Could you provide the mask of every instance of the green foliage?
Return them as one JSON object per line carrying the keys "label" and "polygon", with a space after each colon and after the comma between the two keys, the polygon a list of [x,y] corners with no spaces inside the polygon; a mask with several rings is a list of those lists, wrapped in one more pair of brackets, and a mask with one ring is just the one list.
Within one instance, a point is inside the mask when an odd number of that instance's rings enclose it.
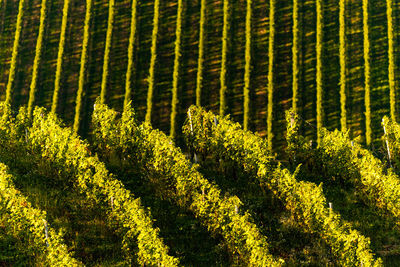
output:
{"label": "green foliage", "polygon": [[[358,191],[367,205],[373,205],[382,211],[388,216],[392,216],[400,225],[400,204],[398,200],[400,197],[400,181],[395,173],[391,170],[385,171],[384,164],[369,151],[365,149],[358,143],[351,140],[348,133],[336,130],[332,133],[322,128],[321,135],[321,143],[317,149],[313,149],[306,143],[304,138],[298,135],[297,126],[293,127],[288,124],[288,146],[292,149],[288,152],[302,162],[312,162],[316,166],[321,166],[317,171],[327,177],[338,177],[346,180],[355,185]],[[384,123],[387,133],[386,137],[393,137],[395,126],[385,117]],[[395,149],[391,144],[390,149]],[[390,138],[388,140],[395,140]]]}
{"label": "green foliage", "polygon": [[109,3],[109,10],[108,23],[106,36],[105,51],[104,53],[103,68],[101,87],[101,91],[100,95],[101,103],[105,103],[105,100],[107,88],[107,84],[109,64],[110,53],[112,40],[112,34],[113,30],[114,18],[115,0],[110,0]]}
{"label": "green foliage", "polygon": [[155,86],[155,68],[157,53],[157,40],[159,25],[159,10],[160,0],[155,0],[154,5],[153,29],[152,34],[152,35],[151,58],[149,72],[148,84],[149,83],[147,98],[147,107],[146,114],[145,118],[146,122],[151,123],[151,119],[153,100],[152,102],[154,88]]}
{"label": "green foliage", "polygon": [[221,235],[233,255],[238,255],[243,262],[250,266],[280,266],[283,262],[274,258],[269,252],[267,240],[259,231],[248,212],[240,210],[242,204],[239,198],[235,196],[223,196],[220,190],[206,179],[197,171],[196,166],[191,164],[185,157],[181,150],[175,146],[172,140],[160,131],[154,130],[146,123],[139,126],[134,119],[134,114],[132,109],[127,108],[120,119],[116,119],[117,113],[109,109],[104,105],[96,105],[92,120],[94,127],[93,139],[98,151],[105,156],[115,153],[121,158],[125,158],[128,165],[139,167],[148,178],[162,197],[166,197],[174,201],[181,207],[192,211],[208,229],[211,233]]}
{"label": "green foliage", "polygon": [[317,25],[316,34],[316,77],[317,103],[317,141],[319,145],[320,139],[320,130],[323,125],[323,112],[322,101],[323,85],[322,74],[323,70],[322,61],[323,37],[323,9],[321,0],[316,0]]}
{"label": "green foliage", "polygon": [[8,114],[3,117],[1,128],[1,147],[15,147],[19,148],[20,153],[12,153],[19,155],[23,153],[30,160],[45,162],[51,168],[55,170],[64,177],[69,177],[74,184],[87,199],[107,210],[106,217],[111,225],[117,224],[122,234],[122,249],[126,254],[127,260],[131,261],[135,258],[138,264],[154,266],[158,264],[165,266],[174,266],[178,265],[178,260],[168,255],[168,249],[159,237],[159,230],[153,227],[152,219],[149,213],[141,204],[140,199],[135,199],[129,190],[125,189],[124,185],[110,174],[103,163],[91,153],[86,142],[82,141],[70,128],[63,128],[54,113],[47,114],[43,108],[35,108],[31,124],[26,112],[23,108],[18,115],[15,124]]}
{"label": "green foliage", "polygon": [[20,38],[22,27],[22,21],[24,14],[25,4],[25,0],[20,0],[19,3],[17,20],[13,47],[12,51],[12,55],[8,80],[6,91],[6,97],[5,102],[10,105],[11,105],[12,101],[13,87],[14,86],[15,74],[17,65],[17,61],[19,50],[20,42]]}
{"label": "green foliage", "polygon": [[340,88],[341,118],[340,120],[341,124],[341,130],[346,131],[347,127],[347,123],[346,100],[346,36],[345,11],[346,6],[345,1],[339,1],[339,47],[340,69],[340,80],[339,84]]}
{"label": "green foliage", "polygon": [[32,78],[30,86],[29,98],[28,103],[28,114],[29,118],[32,115],[33,107],[35,100],[35,96],[37,88],[38,72],[39,67],[41,62],[42,50],[42,45],[44,37],[44,32],[46,23],[47,13],[47,0],[42,0],[41,7],[40,21],[39,30],[36,47],[35,56],[32,73]]}
{"label": "green foliage", "polygon": [[300,127],[299,118],[297,113],[295,113],[293,109],[289,109],[291,110],[286,111],[286,115],[287,129],[286,134],[287,146],[286,150],[290,158],[290,159],[294,161],[296,157],[303,159],[308,158],[310,144],[307,144],[305,138],[298,134]]}
{"label": "green foliage", "polygon": [[206,13],[207,7],[207,0],[201,0],[200,21],[199,43],[199,47],[198,58],[197,75],[196,82],[196,104],[197,106],[201,106],[201,92],[203,84],[202,85],[203,77],[204,60],[205,32]]}
{"label": "green foliage", "polygon": [[118,221],[125,230],[123,241],[123,247],[129,255],[131,253],[132,245],[136,240],[139,250],[137,253],[138,263],[152,265],[161,264],[165,266],[176,266],[179,261],[167,254],[168,249],[158,236],[158,229],[153,228],[151,216],[142,206],[139,199],[134,199],[131,193],[125,189],[122,183],[114,178],[107,170],[104,164],[100,162],[96,156],[91,156],[88,146],[73,134],[70,129],[63,129],[59,126],[55,117],[49,114],[47,117],[42,116],[43,110],[37,109],[32,128],[29,132],[29,139],[34,146],[41,150],[43,156],[55,160],[56,163],[63,164],[65,169],[71,168],[76,170],[76,178],[79,186],[88,197],[99,202],[112,201],[114,206],[109,208],[109,214],[110,218]]}
{"label": "green foliage", "polygon": [[74,133],[78,133],[79,130],[81,113],[83,93],[85,82],[86,71],[87,67],[88,53],[88,49],[90,33],[90,25],[91,21],[92,11],[93,0],[86,0],[86,9],[85,18],[84,33],[82,47],[80,67],[79,78],[79,82],[76,100],[75,114],[73,127]]}
{"label": "green foliage", "polygon": [[61,74],[62,70],[63,60],[65,45],[65,40],[67,28],[68,20],[68,16],[70,5],[70,0],[64,0],[63,12],[61,30],[60,35],[58,52],[57,59],[57,64],[55,78],[54,89],[52,101],[51,111],[52,113],[56,113],[58,104],[58,101],[61,83]]}
{"label": "green foliage", "polygon": [[368,0],[363,0],[363,18],[364,52],[364,75],[365,79],[364,83],[365,91],[365,120],[366,130],[365,134],[366,138],[366,144],[369,145],[371,144],[371,134],[372,136],[371,127],[371,119],[370,96],[370,82],[371,78],[370,63],[370,50],[369,31],[368,18],[369,14],[368,7]]}
{"label": "green foliage", "polygon": [[299,70],[298,68],[299,64],[298,54],[299,56],[299,21],[298,16],[299,11],[298,0],[293,0],[293,9],[292,13],[293,19],[293,27],[292,34],[293,32],[292,54],[292,89],[293,93],[292,102],[292,107],[295,112],[297,111],[298,93],[298,88],[299,84],[298,80]]}
{"label": "green foliage", "polygon": [[227,79],[227,60],[229,43],[230,19],[231,14],[230,0],[223,0],[223,11],[224,15],[223,20],[223,25],[222,48],[221,70],[220,75],[220,108],[219,112],[222,117],[225,113],[226,109],[226,101]]}
{"label": "green foliage", "polygon": [[124,109],[128,104],[131,100],[131,94],[132,74],[134,63],[134,46],[136,38],[137,26],[137,0],[133,0],[132,3],[131,17],[130,32],[128,50],[128,64],[126,74],[125,88]]}
{"label": "green foliage", "polygon": [[384,131],[385,133],[383,137],[384,141],[385,141],[389,159],[390,160],[394,168],[397,172],[400,170],[400,128],[399,124],[396,123],[394,119],[385,116],[382,120],[382,126],[384,127]]}
{"label": "green foliage", "polygon": [[171,108],[170,131],[170,135],[173,140],[176,136],[176,124],[177,106],[179,102],[178,99],[178,88],[180,64],[181,52],[182,27],[183,5],[183,0],[178,0],[178,6],[176,26],[175,54],[174,65],[173,78],[172,99]]}
{"label": "green foliage", "polygon": [[396,121],[396,92],[395,94],[396,89],[395,82],[395,68],[394,45],[394,38],[393,19],[392,15],[393,11],[392,6],[392,0],[386,0],[387,9],[387,15],[388,37],[388,54],[389,64],[388,69],[389,75],[390,101],[390,112],[392,120]]}
{"label": "green foliage", "polygon": [[[327,208],[325,196],[322,191],[322,185],[318,186],[309,182],[297,181],[294,174],[283,168],[280,165],[268,151],[266,141],[248,131],[242,130],[239,124],[231,122],[229,119],[208,113],[197,107],[190,107],[191,115],[183,130],[186,139],[190,147],[195,151],[206,155],[210,153],[220,158],[224,158],[242,167],[245,172],[257,178],[261,185],[265,185],[274,194],[277,199],[281,200],[299,225],[306,232],[318,234],[332,249],[332,253],[337,260],[337,264],[345,266],[381,266],[381,259],[374,260],[369,244],[369,239],[364,237],[341,219],[339,215]],[[215,117],[219,124],[215,123]]]}
{"label": "green foliage", "polygon": [[249,127],[250,105],[250,92],[251,58],[251,51],[252,27],[251,23],[252,15],[252,0],[247,0],[246,15],[246,33],[245,56],[245,60],[244,83],[244,89],[243,93],[244,97],[244,102],[243,115],[244,113],[243,126],[246,131]]}
{"label": "green foliage", "polygon": [[[273,130],[272,132],[273,114],[273,102],[274,80],[274,72],[273,74],[274,66],[274,54],[275,32],[275,0],[270,0],[269,21],[269,38],[268,61],[269,59],[268,66],[268,96],[267,119],[267,136],[268,146],[269,150],[272,150]],[[219,114],[222,116],[223,114]]]}
{"label": "green foliage", "polygon": [[46,213],[33,207],[31,203],[14,187],[14,178],[9,172],[8,168],[4,164],[0,163],[0,213],[1,221],[5,222],[4,226],[7,232],[15,236],[20,236],[24,244],[24,250],[28,250],[31,255],[37,258],[38,264],[52,266],[82,266],[82,264],[72,257],[63,241],[61,234],[55,232],[55,230],[47,226]]}

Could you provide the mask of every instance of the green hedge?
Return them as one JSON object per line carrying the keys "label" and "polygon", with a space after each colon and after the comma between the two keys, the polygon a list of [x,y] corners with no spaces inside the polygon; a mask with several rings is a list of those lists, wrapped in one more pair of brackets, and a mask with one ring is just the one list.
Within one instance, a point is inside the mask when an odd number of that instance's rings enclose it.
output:
{"label": "green hedge", "polygon": [[200,108],[193,106],[189,110],[191,114],[186,123],[183,130],[188,145],[192,150],[205,156],[211,154],[218,158],[231,162],[240,167],[246,173],[257,178],[261,186],[268,188],[276,198],[283,202],[286,208],[292,215],[300,227],[306,232],[316,234],[330,246],[338,265],[349,266],[382,266],[381,259],[375,260],[371,251],[368,238],[363,237],[357,230],[351,229],[351,225],[343,221],[340,216],[328,208],[325,197],[322,191],[322,185],[318,186],[313,183],[296,180],[295,175],[290,173],[287,169],[281,167],[268,150],[268,145],[264,139],[248,131],[244,131],[238,123],[234,123],[225,117],[216,116],[210,112],[206,112]]}
{"label": "green hedge", "polygon": [[173,140],[176,136],[176,119],[178,107],[179,100],[178,99],[178,91],[180,71],[181,47],[182,33],[183,0],[178,0],[178,7],[176,25],[175,55],[174,64],[173,77],[172,100],[171,107],[170,130],[170,135]]}
{"label": "green hedge", "polygon": [[220,115],[224,115],[226,111],[227,106],[226,101],[227,79],[227,70],[228,64],[227,60],[229,47],[230,46],[229,42],[230,42],[229,38],[231,14],[230,0],[223,0],[223,24],[222,47],[222,57],[221,61],[220,84],[220,107],[219,111]]}
{"label": "green hedge", "polygon": [[346,10],[346,6],[345,1],[339,1],[339,50],[340,72],[340,80],[339,84],[340,88],[340,96],[341,112],[340,116],[341,128],[342,131],[346,131],[347,127],[347,123],[346,100],[346,26],[346,22],[345,18],[346,16],[345,12]]}
{"label": "green hedge", "polygon": [[[140,198],[135,198],[129,190],[107,170],[104,163],[100,162],[97,156],[92,155],[88,144],[76,135],[71,128],[62,127],[61,123],[54,113],[47,114],[44,108],[36,108],[33,113],[33,117],[29,121],[26,110],[21,109],[16,119],[11,118],[9,110],[3,115],[0,125],[0,144],[3,149],[16,149],[17,153],[7,153],[10,162],[21,162],[25,158],[30,162],[34,162],[33,166],[46,166],[54,170],[67,179],[92,203],[106,210],[105,217],[108,223],[114,227],[118,227],[121,236],[122,250],[126,256],[127,264],[132,264],[133,259],[140,265],[156,266],[160,264],[164,266],[178,266],[178,260],[168,254],[168,248],[159,236],[159,230],[153,227],[153,221],[149,212],[141,203]],[[44,170],[38,169],[39,173]]]}
{"label": "green hedge", "polygon": [[24,14],[25,4],[25,0],[20,0],[19,3],[17,20],[15,33],[11,60],[9,74],[6,91],[6,97],[5,102],[10,105],[12,104],[12,98],[15,75],[19,50],[20,42],[20,37],[22,29],[22,21]]}
{"label": "green hedge", "polygon": [[47,9],[47,0],[42,0],[41,6],[40,17],[39,33],[38,34],[35,55],[32,73],[32,78],[30,86],[29,98],[28,103],[28,115],[30,116],[32,115],[33,107],[35,100],[35,96],[37,89],[37,87],[38,73],[41,62],[42,51],[44,35],[45,25],[46,27]]}
{"label": "green hedge", "polygon": [[201,0],[200,19],[200,30],[199,35],[198,58],[196,84],[196,104],[197,106],[201,106],[201,92],[203,84],[203,75],[204,61],[205,39],[206,14],[207,6],[207,0]]}
{"label": "green hedge", "polygon": [[103,64],[103,70],[102,75],[101,90],[100,95],[101,103],[105,103],[106,94],[107,90],[107,83],[109,66],[110,50],[111,52],[112,37],[114,22],[114,18],[115,0],[110,0],[109,3],[108,25],[107,28],[106,37],[105,48]]}
{"label": "green hedge", "polygon": [[299,52],[299,17],[298,19],[299,13],[299,7],[298,0],[293,0],[293,8],[292,12],[293,20],[293,27],[292,31],[293,35],[292,52],[292,89],[293,93],[292,100],[292,107],[294,111],[297,111],[298,94],[299,80],[298,82],[299,68],[299,56],[298,58]]}
{"label": "green hedge", "polygon": [[[287,133],[288,145],[288,152],[292,157],[296,157],[297,162],[312,162],[313,166],[326,177],[335,177],[335,179],[343,179],[350,182],[355,185],[359,193],[366,205],[375,206],[382,212],[382,215],[391,216],[400,224],[400,181],[398,176],[391,170],[385,170],[385,164],[374,156],[372,152],[362,147],[359,143],[352,141],[349,137],[349,133],[336,130],[331,132],[323,128],[321,131],[321,142],[318,148],[313,149],[298,132],[299,124],[297,116],[292,114],[288,119],[288,129]],[[385,126],[389,137],[393,137],[393,124],[386,124],[389,121],[385,117]],[[392,144],[390,149],[394,150]]]}
{"label": "green hedge", "polygon": [[190,210],[211,233],[221,235],[224,242],[233,255],[238,255],[243,264],[251,266],[280,266],[283,261],[272,256],[269,251],[269,245],[265,237],[261,234],[249,213],[241,209],[242,203],[239,198],[235,196],[223,195],[219,188],[203,177],[197,170],[196,165],[192,165],[185,157],[181,150],[175,146],[171,138],[160,131],[152,129],[147,123],[138,125],[134,118],[133,110],[128,108],[122,115],[121,119],[117,119],[117,112],[109,109],[104,105],[96,104],[92,119],[94,132],[93,139],[98,152],[106,158],[115,155],[124,160],[124,164],[137,167],[145,174],[161,196],[173,200],[182,208]]}
{"label": "green hedge", "polygon": [[35,256],[35,260],[37,265],[58,266],[82,266],[84,265],[72,257],[64,243],[62,236],[47,224],[46,215],[44,211],[34,208],[25,196],[23,196],[19,190],[14,187],[14,178],[10,173],[8,167],[0,162],[0,215],[2,222],[6,222],[1,226],[5,228],[6,232],[15,236],[20,236],[24,245],[24,250],[27,250],[31,256]]}
{"label": "green hedge", "polygon": [[316,14],[317,18],[316,27],[316,87],[317,95],[316,97],[317,101],[316,106],[317,112],[317,142],[319,145],[320,139],[320,130],[323,126],[323,95],[322,97],[323,91],[323,79],[322,75],[323,71],[322,53],[323,47],[323,11],[322,0],[316,0]]}
{"label": "green hedge", "polygon": [[366,129],[365,134],[366,140],[366,144],[370,146],[372,139],[371,121],[370,92],[371,83],[370,52],[369,28],[369,0],[363,0],[362,7],[363,5],[363,30],[364,52],[364,78],[365,78],[364,82],[365,94],[364,98],[365,104],[365,125]]}
{"label": "green hedge", "polygon": [[78,133],[80,125],[81,115],[82,104],[82,100],[84,92],[85,80],[87,67],[88,55],[88,50],[90,35],[90,28],[92,12],[93,0],[86,0],[86,11],[85,16],[84,31],[82,47],[81,56],[80,66],[79,79],[78,89],[76,99],[75,115],[74,120],[73,129],[75,133]]}
{"label": "green hedge", "polygon": [[[270,0],[269,21],[269,35],[268,64],[268,96],[267,119],[267,134],[268,146],[269,150],[272,150],[273,130],[272,132],[273,120],[273,104],[274,82],[274,64],[275,60],[274,55],[275,33],[275,0]],[[219,115],[224,115],[223,113]]]}
{"label": "green hedge", "polygon": [[249,127],[250,107],[250,102],[251,70],[251,64],[252,58],[251,60],[252,32],[252,22],[251,24],[252,16],[252,0],[247,0],[246,15],[246,33],[245,54],[245,58],[244,81],[244,89],[243,93],[244,97],[243,120],[243,126],[246,131]]}
{"label": "green hedge", "polygon": [[392,15],[393,11],[392,6],[393,5],[392,0],[386,0],[387,10],[386,8],[387,14],[388,37],[388,58],[389,62],[388,71],[389,75],[390,101],[390,112],[392,120],[396,121],[396,95],[395,90],[396,92],[395,75],[395,67],[394,44],[394,40],[393,17]]}
{"label": "green hedge", "polygon": [[70,5],[70,0],[64,0],[63,12],[61,28],[59,43],[58,50],[57,61],[56,72],[55,76],[54,89],[52,101],[51,112],[56,113],[58,105],[58,102],[61,84],[61,77],[63,61],[65,46],[65,40],[67,28],[68,20],[68,16]]}
{"label": "green hedge", "polygon": [[153,29],[152,34],[151,57],[150,62],[148,82],[149,86],[148,85],[147,101],[147,105],[146,114],[145,118],[146,122],[151,123],[151,118],[153,102],[153,95],[155,84],[155,67],[157,55],[157,39],[159,27],[159,16],[160,16],[159,12],[160,0],[155,0],[154,5],[154,6]]}
{"label": "green hedge", "polygon": [[126,74],[125,88],[124,107],[131,101],[132,73],[134,65],[134,47],[136,39],[137,31],[137,0],[133,0],[132,2],[131,13],[130,32],[128,50],[128,62]]}

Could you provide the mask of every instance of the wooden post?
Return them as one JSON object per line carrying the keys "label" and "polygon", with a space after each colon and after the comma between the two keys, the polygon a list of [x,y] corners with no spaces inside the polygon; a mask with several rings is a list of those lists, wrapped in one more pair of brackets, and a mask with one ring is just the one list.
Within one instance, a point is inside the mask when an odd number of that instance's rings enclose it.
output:
{"label": "wooden post", "polygon": [[[385,141],[387,149],[388,156],[390,167],[392,167],[391,160],[391,155],[388,141],[387,137],[386,128],[385,130],[385,126],[383,122],[383,126],[384,131]],[[384,122],[384,119],[382,119],[382,123],[383,121]]]}
{"label": "wooden post", "polygon": [[294,119],[293,113],[291,113],[291,118],[290,123],[292,128],[293,128],[295,120]]}
{"label": "wooden post", "polygon": [[47,223],[43,218],[43,221],[45,229],[45,235],[46,243],[47,247],[49,247],[48,236],[48,228]]}
{"label": "wooden post", "polygon": [[28,142],[28,131],[26,127],[25,129],[25,140],[27,144]]}
{"label": "wooden post", "polygon": [[188,114],[190,123],[191,133],[193,136],[193,128],[191,114],[190,109],[189,107]]}

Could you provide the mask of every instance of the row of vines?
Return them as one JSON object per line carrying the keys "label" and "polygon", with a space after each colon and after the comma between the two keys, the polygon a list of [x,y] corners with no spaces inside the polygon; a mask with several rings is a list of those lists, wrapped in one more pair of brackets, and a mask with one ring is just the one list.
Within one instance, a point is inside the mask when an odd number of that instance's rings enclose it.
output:
{"label": "row of vines", "polygon": [[[288,152],[292,159],[297,162],[306,163],[312,162],[313,165],[320,166],[311,173],[319,173],[326,177],[339,178],[348,181],[354,185],[362,195],[367,205],[371,203],[381,210],[382,208],[384,214],[389,214],[394,217],[398,224],[400,212],[398,200],[400,189],[400,185],[398,177],[392,170],[386,170],[383,162],[374,156],[372,152],[364,148],[358,143],[350,139],[348,133],[336,130],[331,132],[322,127],[320,134],[321,138],[318,148],[313,149],[303,136],[299,135],[299,119],[297,115],[289,111],[287,115],[288,127]],[[388,136],[388,148],[392,151],[395,149],[394,140],[396,125],[385,116],[383,123]]]}
{"label": "row of vines", "polygon": [[[38,263],[42,261],[51,266],[82,266],[82,264],[71,256],[71,253],[69,253],[61,235],[52,228],[48,226],[45,212],[35,208],[29,202],[14,185],[14,177],[11,175],[7,166],[1,163],[0,166],[0,219],[7,229],[8,232],[15,236],[27,241],[22,244],[26,254],[33,258],[31,264]],[[28,252],[25,250],[28,245]]]}
{"label": "row of vines", "polygon": [[[69,177],[85,197],[97,205],[109,204],[106,215],[110,222],[116,220],[123,230],[122,243],[128,262],[133,261],[132,252],[137,255],[137,262],[141,264],[172,266],[178,265],[178,259],[168,255],[168,248],[158,236],[158,229],[153,228],[150,215],[141,204],[105,167],[117,156],[122,166],[137,168],[145,175],[148,183],[153,184],[160,197],[167,198],[183,209],[190,210],[213,235],[221,235],[229,250],[240,262],[265,266],[281,266],[285,261],[272,255],[267,241],[254,222],[251,214],[242,207],[242,200],[235,196],[223,196],[218,186],[208,181],[198,170],[198,165],[191,163],[169,137],[160,131],[154,129],[146,122],[140,125],[136,120],[134,112],[129,103],[121,115],[110,109],[98,99],[95,105],[92,120],[93,126],[92,147],[74,133],[73,128],[64,128],[54,113],[48,113],[42,108],[36,108],[31,116],[24,107],[14,119],[6,103],[2,108],[2,118],[0,128],[1,160],[13,164],[23,164],[27,160],[34,166],[46,165],[55,170],[60,170],[63,177]],[[382,266],[381,258],[375,259],[368,239],[341,218],[339,214],[328,208],[322,185],[295,179],[298,172],[292,173],[278,162],[271,152],[266,140],[242,128],[239,124],[195,106],[189,109],[183,132],[187,145],[194,156],[195,162],[201,165],[205,159],[211,157],[214,162],[239,169],[248,177],[256,180],[261,188],[271,191],[276,200],[280,201],[305,233],[314,233],[330,246],[334,261],[340,265]],[[348,133],[340,131],[331,132],[321,128],[319,146],[315,148],[299,133],[300,123],[298,115],[292,110],[287,112],[287,125],[288,154],[293,162],[319,166],[314,171],[328,177],[339,177],[355,185],[366,205],[373,205],[384,212],[382,216],[392,217],[398,222],[400,215],[398,200],[400,184],[394,170],[386,170],[383,162],[376,158],[371,152],[349,138]],[[400,126],[386,117],[381,121],[386,135],[382,137],[386,145],[389,163],[396,169],[400,168],[398,159]],[[42,249],[46,247],[50,256],[53,249],[66,260],[66,264],[74,265],[79,263],[69,257],[59,238],[53,230],[47,230],[47,223],[32,223],[38,228]],[[11,175],[7,174],[7,168],[2,165],[2,186],[10,189],[1,191],[19,194],[13,187]],[[32,210],[34,217],[25,216],[31,207],[23,197],[18,196],[21,204],[28,209],[23,218],[46,222],[44,218],[36,216],[39,211]],[[92,156],[91,148],[100,155],[105,164],[96,156]],[[11,216],[19,216],[18,210],[12,210]],[[11,208],[10,204],[5,203],[2,208]],[[43,239],[43,226],[45,230],[46,239]],[[50,262],[58,259],[49,256]],[[38,172],[47,172],[36,167]],[[11,205],[16,209],[20,206]]]}
{"label": "row of vines", "polygon": [[[21,109],[16,118],[11,117],[8,107],[4,106],[1,129],[2,135],[1,139],[2,151],[1,159],[3,161],[23,166],[26,159],[31,163],[31,168],[35,168],[39,172],[43,171],[43,175],[48,175],[41,167],[43,162],[51,169],[62,174],[66,179],[70,178],[77,188],[90,202],[99,207],[104,207],[105,203],[111,203],[106,208],[104,215],[107,219],[108,223],[117,225],[121,233],[121,245],[125,255],[126,264],[131,264],[135,261],[140,264],[152,265],[177,266],[179,261],[168,254],[168,248],[158,234],[159,230],[153,226],[153,221],[148,211],[143,207],[139,198],[135,198],[129,190],[107,170],[105,164],[99,161],[98,156],[93,156],[87,144],[78,137],[71,128],[64,128],[56,116],[52,113],[47,113],[43,108],[36,108],[33,112],[32,120],[29,120],[26,109]],[[14,149],[12,156],[6,152],[5,147]]]}
{"label": "row of vines", "polygon": [[183,131],[188,144],[197,154],[209,155],[221,161],[233,162],[242,169],[249,176],[258,180],[260,185],[271,190],[276,198],[283,202],[285,206],[305,232],[314,232],[330,246],[338,264],[347,266],[354,265],[365,265],[372,266],[381,264],[380,260],[374,260],[369,245],[369,241],[358,232],[347,225],[340,216],[327,208],[326,201],[321,187],[309,182],[297,181],[294,174],[279,165],[268,150],[265,140],[247,131],[241,129],[240,125],[196,107],[190,107],[189,112],[189,118],[184,126]]}
{"label": "row of vines", "polygon": [[208,182],[185,157],[183,153],[173,144],[172,140],[160,131],[152,129],[148,124],[138,125],[134,118],[132,109],[128,106],[120,119],[117,118],[117,113],[103,105],[97,103],[93,115],[94,137],[94,144],[106,162],[110,160],[110,156],[116,153],[122,158],[129,159],[127,163],[133,166],[137,166],[152,176],[161,178],[156,180],[150,179],[149,183],[155,183],[159,196],[167,196],[183,209],[190,209],[209,230],[213,234],[221,234],[232,255],[239,255],[240,261],[254,266],[258,265],[265,266],[280,266],[283,261],[272,256],[269,251],[269,245],[266,238],[260,233],[255,224],[251,222],[251,215],[245,212],[240,212],[241,201],[235,196],[223,197],[218,187]]}

